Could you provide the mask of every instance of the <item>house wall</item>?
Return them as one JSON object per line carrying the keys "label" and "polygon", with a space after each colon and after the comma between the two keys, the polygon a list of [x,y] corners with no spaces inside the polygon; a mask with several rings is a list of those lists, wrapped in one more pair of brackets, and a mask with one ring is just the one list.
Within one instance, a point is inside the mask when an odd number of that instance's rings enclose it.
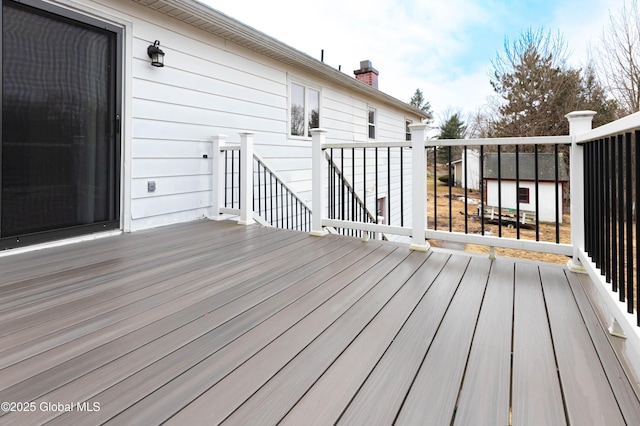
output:
{"label": "house wall", "polygon": [[[539,196],[539,220],[543,222],[555,222],[555,209],[556,205],[553,201],[555,197],[555,182],[538,182]],[[516,209],[518,199],[516,181],[511,181],[503,180],[501,192],[501,205],[503,209]],[[498,190],[498,181],[494,179],[485,179],[486,183],[486,203],[487,207],[498,207],[499,203]],[[519,208],[522,210],[535,212],[536,202],[535,181],[520,181],[520,187],[525,188],[529,188],[529,203],[520,203]],[[559,223],[562,223],[563,201],[562,197],[563,191],[561,182],[558,194],[557,204],[559,207]]]}
{"label": "house wall", "polygon": [[464,154],[462,156],[460,160],[452,163],[453,169],[453,177],[455,185],[464,188],[465,186],[465,174],[466,176],[466,185],[468,189],[479,190],[480,188],[480,160],[479,151],[472,149],[467,149],[466,162]]}
{"label": "house wall", "polygon": [[474,149],[467,149],[466,162],[464,155],[462,156],[461,171],[460,177],[461,181],[461,186],[465,187],[465,173],[466,175],[466,184],[469,189],[478,190],[480,189],[480,158],[479,151]]}
{"label": "house wall", "polygon": [[[212,135],[225,134],[231,144],[239,141],[238,131],[255,131],[255,149],[305,200],[310,200],[311,180],[311,139],[288,136],[289,104],[288,95],[291,80],[318,88],[321,93],[321,127],[328,129],[327,141],[367,141],[367,110],[370,105],[378,111],[378,140],[405,140],[405,114],[341,88],[332,83],[303,73],[298,70],[133,2],[124,0],[98,0],[94,2],[78,2],[71,0],[60,4],[125,27],[125,50],[123,140],[123,226],[125,230],[135,230],[207,217],[211,204],[211,154],[206,160],[202,154],[210,154]],[[161,68],[151,67],[146,48],[158,39],[165,54],[165,66]],[[147,181],[156,182],[156,192],[147,192]],[[418,123],[419,117],[407,117]]]}

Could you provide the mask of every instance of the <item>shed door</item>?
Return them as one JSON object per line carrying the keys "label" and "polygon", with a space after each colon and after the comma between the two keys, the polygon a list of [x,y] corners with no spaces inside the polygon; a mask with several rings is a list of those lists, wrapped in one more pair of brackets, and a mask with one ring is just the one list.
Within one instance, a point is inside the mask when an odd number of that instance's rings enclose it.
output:
{"label": "shed door", "polygon": [[0,156],[2,166],[0,208],[0,248],[14,246],[119,227],[120,134],[119,129],[121,29],[43,2],[27,0],[19,3],[9,0],[3,0],[2,17],[2,128]]}

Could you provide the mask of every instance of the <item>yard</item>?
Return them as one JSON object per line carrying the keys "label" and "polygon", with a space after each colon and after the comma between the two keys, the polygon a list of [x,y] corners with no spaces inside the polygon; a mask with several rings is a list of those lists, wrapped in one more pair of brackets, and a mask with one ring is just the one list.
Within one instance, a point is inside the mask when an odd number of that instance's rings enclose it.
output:
{"label": "yard", "polygon": [[[465,232],[465,205],[464,201],[465,193],[464,188],[456,187],[451,187],[451,199],[449,195],[449,188],[446,183],[437,181],[436,194],[436,211],[434,212],[434,177],[429,175],[427,188],[428,194],[427,220],[429,229],[434,229],[435,219],[434,213],[437,216],[437,230],[449,230],[449,221],[451,217],[451,229],[455,232]],[[495,253],[499,256],[505,256],[561,264],[567,264],[567,256],[503,248],[496,248]],[[481,195],[479,191],[469,190],[467,195],[469,202],[467,209],[468,219],[467,224],[469,233],[481,234],[482,224],[476,214]],[[555,242],[556,227],[554,223],[545,223],[541,222],[539,226],[539,241]],[[559,225],[560,243],[571,243],[570,222],[570,215],[563,214],[563,223]],[[520,239],[535,240],[537,235],[535,229],[520,228]],[[464,251],[482,253],[489,253],[489,247],[472,244],[467,244]],[[484,229],[485,235],[497,236],[499,232],[498,225],[485,223]],[[508,227],[502,224],[502,237],[517,238],[517,229]],[[441,241],[433,241],[429,242],[433,246],[442,246]],[[451,216],[449,214],[449,206],[451,202]],[[445,170],[442,174],[446,174]]]}

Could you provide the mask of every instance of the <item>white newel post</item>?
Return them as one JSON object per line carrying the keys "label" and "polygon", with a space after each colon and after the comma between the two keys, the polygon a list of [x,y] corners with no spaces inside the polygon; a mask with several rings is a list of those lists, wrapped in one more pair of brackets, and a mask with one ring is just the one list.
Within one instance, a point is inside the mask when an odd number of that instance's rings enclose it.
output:
{"label": "white newel post", "polygon": [[427,171],[426,154],[425,147],[427,124],[413,124],[409,126],[411,132],[412,152],[412,242],[409,248],[412,250],[423,251],[428,251],[430,246],[425,237],[425,233],[427,225],[427,184],[426,179]]}
{"label": "white newel post", "polygon": [[576,136],[592,130],[592,120],[596,113],[595,111],[578,111],[569,113],[565,116],[569,122],[569,133],[573,139],[571,148],[570,167],[571,203],[570,207],[571,221],[571,239],[573,247],[573,256],[567,265],[569,269],[578,272],[584,272],[585,270],[580,261],[578,255],[579,251],[584,249],[585,240],[584,233],[584,186],[583,147],[575,142]]}
{"label": "white newel post", "polygon": [[323,161],[323,152],[322,147],[326,140],[327,130],[318,128],[311,130],[312,138],[312,225],[310,234],[314,236],[323,236],[328,233],[322,226],[322,217],[325,211],[325,195],[323,191],[324,185],[326,181],[326,161]]}
{"label": "white newel post", "polygon": [[255,223],[253,216],[253,144],[254,133],[250,132],[240,132],[240,139],[241,148],[240,159],[240,219],[237,224],[244,225],[249,225]]}
{"label": "white newel post", "polygon": [[212,168],[211,209],[210,219],[215,220],[222,220],[223,216],[220,212],[220,208],[223,207],[224,193],[224,159],[224,155],[221,151],[221,148],[225,146],[227,136],[220,134],[212,137]]}

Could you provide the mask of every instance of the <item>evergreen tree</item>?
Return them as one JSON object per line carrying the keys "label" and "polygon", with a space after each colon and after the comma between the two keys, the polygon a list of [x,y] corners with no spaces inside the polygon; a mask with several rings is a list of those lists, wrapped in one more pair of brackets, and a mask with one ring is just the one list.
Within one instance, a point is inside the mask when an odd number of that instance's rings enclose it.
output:
{"label": "evergreen tree", "polygon": [[440,131],[440,136],[439,134],[438,139],[464,139],[466,132],[466,126],[464,122],[460,119],[460,113],[454,113],[447,118],[443,124],[439,127]]}
{"label": "evergreen tree", "polygon": [[495,70],[491,83],[495,91],[502,100],[494,126],[494,134],[499,137],[520,136],[551,136],[568,134],[569,127],[565,115],[571,111],[592,109],[602,114],[593,124],[601,124],[615,119],[615,104],[607,100],[602,89],[590,67],[583,75],[582,70],[566,67],[566,44],[561,36],[539,30],[534,32],[530,29],[513,43],[505,42],[505,52],[497,58],[494,64]]}
{"label": "evergreen tree", "polygon": [[[452,114],[439,126],[440,132],[438,139],[464,139],[467,129],[466,125],[460,118],[460,114],[457,112]],[[445,163],[450,162],[449,153],[449,147],[438,147],[438,160]],[[455,158],[459,150],[456,148],[451,148],[451,156]]]}
{"label": "evergreen tree", "polygon": [[426,113],[428,116],[426,120],[425,119],[426,123],[430,123],[433,118],[433,114],[431,110],[431,104],[425,100],[423,93],[419,88],[417,88],[409,103],[409,104]]}

